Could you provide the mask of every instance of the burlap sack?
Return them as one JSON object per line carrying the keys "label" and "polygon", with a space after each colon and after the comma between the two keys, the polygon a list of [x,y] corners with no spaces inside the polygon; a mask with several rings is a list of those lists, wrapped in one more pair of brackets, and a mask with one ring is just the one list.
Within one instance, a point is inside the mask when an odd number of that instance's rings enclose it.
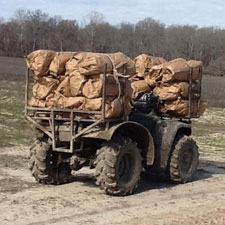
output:
{"label": "burlap sack", "polygon": [[116,52],[118,53],[108,54],[107,55],[109,56],[112,61],[114,65],[117,70],[118,73],[130,75],[135,74],[135,64],[133,60],[124,54],[120,52]]}
{"label": "burlap sack", "polygon": [[152,87],[155,87],[157,83],[157,82],[162,80],[163,73],[162,72],[163,68],[162,65],[164,64],[160,64],[160,65],[153,66],[148,73],[147,71],[144,78],[146,82],[146,83]]}
{"label": "burlap sack", "polygon": [[163,74],[162,81],[165,82],[175,82],[184,81],[188,81],[190,76],[190,68],[188,64],[187,65],[187,61],[181,58],[178,58],[176,59],[166,63],[162,64],[163,70]]}
{"label": "burlap sack", "polygon": [[84,52],[78,52],[66,65],[66,67],[68,71],[72,69],[76,69],[81,75],[95,75],[103,73],[105,68],[105,65],[107,65],[107,69],[106,71],[107,73],[111,73],[113,68],[112,69],[112,64],[110,59],[107,55],[98,53]]}
{"label": "burlap sack", "polygon": [[[106,79],[106,97],[118,97],[120,93],[121,96],[125,95],[126,97],[131,99],[132,91],[130,81],[126,80],[128,79],[120,78],[116,79],[113,75],[107,74]],[[86,97],[87,98],[97,98],[102,97],[103,79],[103,74],[99,74],[101,75],[96,75],[88,76],[88,78],[84,84],[83,88],[82,89],[82,95]]]}
{"label": "burlap sack", "polygon": [[82,94],[84,97],[92,99],[93,98],[99,98],[102,94],[103,80],[102,76],[94,75],[95,76],[90,76],[90,78],[85,82],[83,87],[82,90]]}
{"label": "burlap sack", "polygon": [[110,102],[107,102],[105,112],[105,117],[109,119],[112,118],[117,118],[122,116],[123,115],[124,117],[123,112],[123,104],[124,106],[123,98],[119,98],[121,99],[116,99]]}
{"label": "burlap sack", "polygon": [[34,51],[28,55],[27,54],[26,60],[28,68],[37,76],[43,76],[48,74],[49,72],[49,66],[56,54],[56,52],[47,50],[36,50],[38,51]]}
{"label": "burlap sack", "polygon": [[133,89],[132,98],[132,99],[136,100],[135,99],[139,98],[142,94],[146,93],[150,93],[152,90],[152,88],[144,81],[146,80],[138,80],[140,81],[135,81],[131,83],[132,89]]}
{"label": "burlap sack", "polygon": [[187,63],[188,64],[191,69],[192,67],[192,80],[199,80],[200,78],[203,67],[203,62],[194,60],[191,60],[187,61]]}
{"label": "burlap sack", "polygon": [[82,94],[82,90],[84,83],[85,85],[86,80],[84,76],[79,73],[75,71],[72,71],[74,72],[70,74],[69,78],[70,92],[72,97],[74,97],[78,96]]}
{"label": "burlap sack", "polygon": [[101,110],[102,102],[102,98],[89,99],[87,98],[85,99],[84,108],[86,110],[95,111],[99,111]]}
{"label": "burlap sack", "polygon": [[[131,110],[131,107],[129,101],[125,97],[121,97],[121,98],[114,99],[110,98],[106,99],[105,112],[105,118],[109,119],[112,118],[117,118],[123,116],[125,117],[128,116]],[[97,111],[101,110],[102,104],[102,98],[97,98],[95,99],[86,99],[84,107],[84,109],[88,110]],[[99,115],[95,115],[95,116],[96,119],[100,119],[101,116]]]}
{"label": "burlap sack", "polygon": [[62,96],[55,93],[52,93],[48,95],[46,99],[46,107],[51,108],[64,108],[63,101],[64,97],[62,97]]}
{"label": "burlap sack", "polygon": [[32,97],[31,97],[29,101],[28,100],[28,105],[34,107],[45,107],[46,105],[46,101],[42,100]]}
{"label": "burlap sack", "polygon": [[49,67],[50,74],[57,76],[58,75],[64,75],[66,70],[65,65],[76,53],[66,52],[57,52]]}
{"label": "burlap sack", "polygon": [[[153,89],[153,94],[157,96],[159,96],[160,99],[165,100],[175,100],[179,98],[179,97],[187,99],[189,94],[189,83],[185,82],[181,82],[177,83],[173,83],[173,84],[168,83],[164,83],[158,84],[158,86]],[[199,98],[200,94],[200,87],[198,82],[192,84],[192,93],[191,97],[197,99],[195,98]]]}
{"label": "burlap sack", "polygon": [[57,80],[49,77],[37,77],[39,78],[35,79],[33,86],[33,96],[38,99],[45,99],[51,92],[52,94],[57,87],[58,83],[58,81]]}
{"label": "burlap sack", "polygon": [[70,97],[71,95],[70,80],[69,76],[64,76],[64,78],[63,76],[61,80],[60,78],[60,83],[55,91],[56,93],[61,94],[66,97]]}
{"label": "burlap sack", "polygon": [[70,59],[66,62],[65,67],[66,71],[65,73],[66,75],[70,75],[74,73],[79,73],[77,66],[78,60],[77,61],[74,57]]}
{"label": "burlap sack", "polygon": [[[82,89],[82,95],[86,97],[87,98],[98,98],[102,96],[103,80],[103,74],[99,75],[96,75],[87,77],[89,78],[85,83]],[[121,84],[117,84],[114,79],[114,82],[110,82],[110,78],[109,80],[107,76],[106,79],[106,96],[111,97],[117,97],[119,94],[119,85]]]}
{"label": "burlap sack", "polygon": [[106,67],[106,72],[108,73],[112,73],[113,71],[113,63],[117,71],[121,73],[125,72],[125,74],[131,74],[135,72],[135,67],[134,63],[130,58],[123,54],[119,52],[119,53],[110,54],[96,53],[84,52],[80,52],[76,54],[75,54],[73,58],[66,63],[66,68],[69,73],[71,72],[69,71],[76,69],[82,75],[95,75],[104,73],[105,69],[105,65]]}
{"label": "burlap sack", "polygon": [[142,55],[137,56],[134,61],[135,61],[135,64],[137,76],[142,77],[144,77],[150,70],[153,66],[161,64],[166,62],[166,60],[164,58],[160,57],[149,56],[145,54],[140,54]]}
{"label": "burlap sack", "polygon": [[83,109],[85,102],[85,98],[83,97],[67,97],[69,98],[64,98],[63,103],[63,108],[72,108],[79,109]]}
{"label": "burlap sack", "polygon": [[[166,101],[162,104],[160,105],[159,109],[162,114],[167,114],[171,116],[183,117],[188,116],[188,109],[189,105],[187,100],[183,100],[179,99],[175,101]],[[199,117],[203,114],[205,110],[207,105],[206,102],[202,101],[201,101],[198,106],[198,101],[192,101],[191,104],[191,117]]]}

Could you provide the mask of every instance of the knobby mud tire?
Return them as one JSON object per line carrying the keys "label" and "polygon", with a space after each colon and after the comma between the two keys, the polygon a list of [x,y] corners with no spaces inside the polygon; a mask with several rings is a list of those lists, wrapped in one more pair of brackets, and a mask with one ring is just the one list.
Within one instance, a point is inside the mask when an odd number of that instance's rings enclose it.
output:
{"label": "knobby mud tire", "polygon": [[70,180],[71,176],[71,170],[69,164],[70,163],[62,163],[58,164],[57,161],[58,153],[53,153],[51,149],[51,145],[44,139],[37,139],[31,147],[30,150],[30,155],[29,166],[32,174],[38,183],[47,184],[62,184],[66,183]]}
{"label": "knobby mud tire", "polygon": [[135,189],[137,188],[139,179],[140,179],[140,175],[142,168],[142,161],[140,149],[137,147],[137,143],[133,142],[130,138],[120,138],[113,141],[110,141],[104,144],[101,149],[97,150],[97,156],[95,161],[96,179],[96,184],[100,186],[100,188],[104,190],[106,194],[110,195],[119,196],[123,196],[127,195],[132,194]]}
{"label": "knobby mud tire", "polygon": [[175,141],[170,159],[168,171],[169,179],[174,183],[184,183],[192,181],[194,174],[196,173],[199,161],[199,156],[198,147],[196,143],[192,138],[192,137],[184,135],[185,136],[179,136]]}

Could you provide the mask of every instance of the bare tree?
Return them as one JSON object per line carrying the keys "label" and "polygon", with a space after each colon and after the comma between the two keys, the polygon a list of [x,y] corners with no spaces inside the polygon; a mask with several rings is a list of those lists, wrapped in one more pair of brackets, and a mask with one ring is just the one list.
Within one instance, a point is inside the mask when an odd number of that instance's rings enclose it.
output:
{"label": "bare tree", "polygon": [[224,64],[225,52],[225,29],[221,29],[212,27],[200,28],[196,26],[171,26],[167,27],[158,21],[148,18],[142,20],[135,24],[126,23],[122,23],[116,26],[107,23],[103,14],[96,12],[91,12],[86,16],[82,25],[78,25],[77,20],[65,20],[57,16],[51,17],[40,10],[33,11],[21,9],[16,11],[13,17],[10,21],[5,21],[4,18],[0,18],[0,55],[15,56],[22,56],[36,49],[50,49],[58,51],[82,51],[105,52],[112,52],[121,51],[133,58],[142,53],[158,56],[162,56],[169,60],[179,57],[187,59],[193,59],[202,60],[209,73],[214,74],[225,74]]}

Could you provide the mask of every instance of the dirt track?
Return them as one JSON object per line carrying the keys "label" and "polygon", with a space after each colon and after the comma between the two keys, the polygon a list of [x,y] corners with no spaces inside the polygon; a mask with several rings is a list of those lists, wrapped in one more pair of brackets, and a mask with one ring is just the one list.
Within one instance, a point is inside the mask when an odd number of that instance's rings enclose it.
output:
{"label": "dirt track", "polygon": [[21,147],[15,148],[6,148],[0,149],[0,212],[1,210],[0,224],[33,224],[37,225],[46,224],[100,224],[167,224],[171,225],[182,224],[225,224],[225,167],[224,158],[214,156],[213,161],[208,161],[207,158],[212,160],[212,157],[208,156],[202,159],[199,167],[198,173],[194,182],[182,185],[175,186],[163,181],[158,180],[145,174],[143,176],[138,190],[134,195],[126,197],[113,197],[107,196],[95,186],[94,181],[93,172],[89,170],[84,169],[75,174],[74,181],[68,184],[59,186],[44,186],[36,184],[28,169],[27,160],[28,150],[26,151]]}

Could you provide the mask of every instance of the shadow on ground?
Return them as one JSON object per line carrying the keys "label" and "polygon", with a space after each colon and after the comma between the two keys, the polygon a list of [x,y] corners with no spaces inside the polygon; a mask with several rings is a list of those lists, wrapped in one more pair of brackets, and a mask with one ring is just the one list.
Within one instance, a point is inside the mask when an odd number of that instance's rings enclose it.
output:
{"label": "shadow on ground", "polygon": [[[160,189],[167,189],[176,186],[176,184],[171,183],[165,176],[161,175],[152,174],[144,172],[141,174],[141,178],[138,189],[136,190],[134,194],[138,194],[149,190]],[[198,170],[194,178],[193,182],[195,182],[201,180],[207,179],[215,175],[225,174],[225,162],[214,161],[206,160],[201,160],[199,164]],[[95,187],[96,189],[94,173],[83,173],[75,172],[75,173],[71,181],[72,182],[82,182],[84,186]]]}

